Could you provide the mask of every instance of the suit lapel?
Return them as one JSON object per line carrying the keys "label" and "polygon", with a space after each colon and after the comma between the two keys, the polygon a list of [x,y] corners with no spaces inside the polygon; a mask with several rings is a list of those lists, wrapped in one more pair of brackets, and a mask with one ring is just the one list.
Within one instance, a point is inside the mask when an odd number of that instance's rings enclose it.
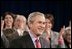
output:
{"label": "suit lapel", "polygon": [[[35,48],[35,47],[31,38],[29,34],[30,33],[28,33],[25,38],[26,47],[29,48]],[[24,35],[25,35],[25,34],[24,33]]]}

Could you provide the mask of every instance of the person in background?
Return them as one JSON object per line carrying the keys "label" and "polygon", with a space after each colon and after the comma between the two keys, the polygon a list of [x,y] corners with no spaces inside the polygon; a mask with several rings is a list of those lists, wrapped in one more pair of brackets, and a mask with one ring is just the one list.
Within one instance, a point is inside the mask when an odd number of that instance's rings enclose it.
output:
{"label": "person in background", "polygon": [[69,26],[64,29],[64,31],[63,35],[62,35],[64,40],[65,48],[71,48],[71,19],[69,22]]}
{"label": "person in background", "polygon": [[1,21],[1,37],[5,46],[5,48],[8,48],[9,44],[9,36],[12,32],[9,31],[12,29],[13,25],[14,18],[14,14],[10,12],[5,12],[3,16],[2,15],[3,19]]}
{"label": "person in background", "polygon": [[45,14],[45,22],[46,20],[45,30],[41,37],[44,37],[49,43],[51,39],[51,32],[53,32],[52,29],[54,22],[54,18],[52,14]]}
{"label": "person in background", "polygon": [[[45,30],[41,37],[44,37],[49,43],[50,41],[50,47],[53,48],[57,48],[57,45],[59,45],[59,41],[61,37],[60,35],[59,37],[59,33],[55,31],[52,30],[54,23],[54,18],[53,14],[49,13],[47,14],[45,14],[46,23],[45,28]],[[63,46],[64,47],[63,45],[65,44],[63,44],[61,47]]]}
{"label": "person in background", "polygon": [[66,27],[65,32],[63,35],[65,46],[65,48],[71,48],[71,27]]}
{"label": "person in background", "polygon": [[26,20],[25,16],[21,15],[15,15],[17,16],[15,20],[13,29],[16,31],[18,32],[16,33],[20,36],[23,36],[24,32],[26,28]]}

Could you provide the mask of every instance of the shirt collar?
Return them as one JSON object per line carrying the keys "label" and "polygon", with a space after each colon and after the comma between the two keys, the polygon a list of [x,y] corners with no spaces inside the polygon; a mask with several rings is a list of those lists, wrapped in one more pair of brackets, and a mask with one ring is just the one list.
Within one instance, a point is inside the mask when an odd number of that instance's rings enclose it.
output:
{"label": "shirt collar", "polygon": [[34,46],[36,46],[35,41],[37,38],[39,41],[39,37],[35,38],[37,37],[34,37],[34,36],[30,31],[29,29],[29,34],[34,44]]}

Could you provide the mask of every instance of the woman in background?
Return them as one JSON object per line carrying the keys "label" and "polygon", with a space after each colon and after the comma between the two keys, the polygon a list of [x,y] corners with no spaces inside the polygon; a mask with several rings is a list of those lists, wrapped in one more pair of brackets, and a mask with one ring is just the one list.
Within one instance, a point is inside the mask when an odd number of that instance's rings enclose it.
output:
{"label": "woman in background", "polygon": [[[9,44],[9,37],[10,39],[12,32],[13,34],[12,30],[14,18],[15,15],[13,13],[9,12],[5,12],[3,16],[2,15],[3,19],[1,21],[1,37],[3,42],[5,46],[3,47],[8,48]],[[6,41],[7,41],[7,42],[6,43]]]}
{"label": "woman in background", "polygon": [[[62,37],[63,30],[62,32],[63,28],[61,29],[60,33],[57,32],[52,30],[54,23],[54,19],[53,14],[49,13],[45,15],[46,21],[46,23],[45,30],[42,36],[40,37],[44,37],[50,44],[50,47],[53,48],[64,48],[65,47],[64,44]],[[59,40],[62,39],[61,41],[62,43],[60,46]]]}
{"label": "woman in background", "polygon": [[7,29],[11,29],[13,27],[14,15],[13,13],[9,12],[5,12],[3,16],[4,23],[3,30]]}

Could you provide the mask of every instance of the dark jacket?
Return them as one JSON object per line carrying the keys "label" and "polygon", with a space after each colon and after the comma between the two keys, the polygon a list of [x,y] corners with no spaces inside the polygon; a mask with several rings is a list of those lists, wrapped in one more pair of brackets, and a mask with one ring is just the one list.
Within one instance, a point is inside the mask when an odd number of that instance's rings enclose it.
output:
{"label": "dark jacket", "polygon": [[[28,32],[26,31],[25,31],[23,36],[18,38],[14,40],[10,43],[10,48],[35,48],[35,47],[31,38]],[[49,48],[49,44],[44,38],[40,37],[40,39],[39,37],[42,48]]]}

